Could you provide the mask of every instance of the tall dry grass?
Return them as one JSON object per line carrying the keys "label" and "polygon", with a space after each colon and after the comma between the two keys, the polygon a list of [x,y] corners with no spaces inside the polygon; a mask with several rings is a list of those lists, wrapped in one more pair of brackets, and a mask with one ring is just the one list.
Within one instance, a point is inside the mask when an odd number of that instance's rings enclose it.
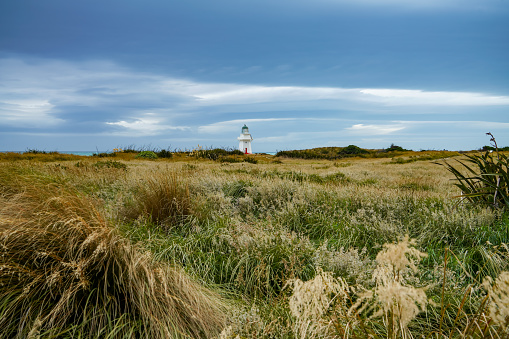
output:
{"label": "tall dry grass", "polygon": [[94,201],[77,193],[52,186],[40,187],[29,187],[23,192],[15,194],[3,193],[0,214],[0,338],[24,338],[38,335],[54,337],[119,337],[184,338],[210,337],[220,329],[224,321],[224,308],[219,296],[191,280],[181,269],[154,261],[151,254],[132,245],[117,232],[103,216],[101,210]]}
{"label": "tall dry grass", "polygon": [[130,221],[140,218],[146,218],[152,223],[161,226],[165,229],[181,224],[191,217],[192,213],[191,208],[191,199],[187,185],[183,180],[183,177],[175,171],[163,169],[145,174],[147,175],[142,178],[137,178],[132,182],[128,183],[130,192],[126,197],[126,201],[121,208],[119,212],[119,218]]}
{"label": "tall dry grass", "polygon": [[[299,279],[291,280],[288,284],[293,290],[288,302],[293,318],[293,330],[296,338],[363,338],[385,338],[389,339],[418,337],[425,338],[506,338],[509,334],[509,272],[502,272],[494,281],[490,278],[485,279],[483,285],[487,293],[481,296],[481,300],[474,312],[468,308],[467,298],[472,298],[474,289],[480,289],[480,285],[466,287],[461,303],[454,308],[450,322],[445,321],[447,305],[442,292],[440,301],[436,303],[429,298],[429,286],[413,286],[418,280],[411,279],[418,271],[417,262],[426,255],[415,248],[416,243],[406,237],[395,244],[386,244],[376,257],[377,267],[373,272],[374,287],[370,289],[359,286],[350,286],[342,277],[335,277],[329,272],[318,271],[314,279],[304,282]],[[430,318],[434,310],[439,310],[441,315],[439,326],[435,327]],[[445,280],[441,288],[445,290]],[[419,318],[420,314],[426,315]]]}

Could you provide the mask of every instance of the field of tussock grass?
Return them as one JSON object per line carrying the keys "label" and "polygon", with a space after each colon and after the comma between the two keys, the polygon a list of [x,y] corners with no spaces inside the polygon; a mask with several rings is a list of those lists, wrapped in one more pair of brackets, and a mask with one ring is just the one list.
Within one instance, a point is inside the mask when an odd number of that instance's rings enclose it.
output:
{"label": "field of tussock grass", "polygon": [[507,338],[509,321],[509,215],[504,209],[473,205],[454,197],[461,194],[447,168],[430,160],[394,161],[387,159],[296,160],[257,154],[254,162],[215,162],[207,159],[178,157],[146,161],[129,157],[106,159],[83,157],[41,159],[46,155],[38,154],[32,159],[5,157],[0,162],[0,338],[122,338],[127,337],[170,338]]}

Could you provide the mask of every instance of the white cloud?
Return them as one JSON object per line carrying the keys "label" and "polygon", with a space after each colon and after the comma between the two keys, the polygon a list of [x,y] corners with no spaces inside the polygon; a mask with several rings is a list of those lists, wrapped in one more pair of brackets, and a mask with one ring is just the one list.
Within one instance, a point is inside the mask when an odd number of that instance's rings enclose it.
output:
{"label": "white cloud", "polygon": [[389,106],[480,106],[509,105],[509,96],[498,96],[481,93],[469,92],[433,91],[381,88],[382,89],[358,88],[323,87],[286,86],[255,86],[236,84],[227,84],[213,83],[203,84],[188,82],[172,82],[171,91],[197,98],[200,105],[207,106],[240,104],[277,103],[333,101],[339,103],[352,102],[363,103],[361,102],[379,103]]}
{"label": "white cloud", "polygon": [[118,126],[123,128],[123,130],[116,133],[118,135],[141,136],[162,134],[163,132],[173,130],[186,130],[190,128],[186,126],[174,126],[166,124],[160,119],[152,116],[155,114],[151,113],[146,113],[145,116],[147,117],[134,118],[129,121],[122,120],[114,122],[106,122],[107,125]]}
{"label": "white cloud", "polygon": [[46,127],[60,123],[63,121],[55,117],[50,114],[54,106],[46,100],[25,98],[27,99],[14,100],[8,99],[0,102],[0,121],[7,125],[23,127]]}
{"label": "white cloud", "polygon": [[405,129],[405,126],[401,124],[393,125],[372,125],[356,124],[352,126],[345,129],[349,131],[353,134],[360,135],[385,135],[389,134]]}
{"label": "white cloud", "polygon": [[509,105],[509,96],[494,96],[481,93],[469,92],[428,91],[416,90],[394,89],[361,89],[360,92],[365,95],[363,99],[370,101],[377,101],[389,105],[397,105],[420,106],[424,105],[453,106],[480,106],[503,105]]}
{"label": "white cloud", "polygon": [[210,87],[208,91],[203,91],[194,94],[202,103],[209,104],[237,104],[242,103],[246,104],[250,103],[275,102],[303,101],[332,99],[346,99],[348,94],[352,94],[355,90],[339,88],[310,87],[288,86],[258,86],[236,85],[231,85],[227,87],[219,86],[216,88]]}
{"label": "white cloud", "polygon": [[438,126],[448,126],[453,125],[456,127],[469,127],[484,128],[491,129],[489,128],[498,129],[509,129],[509,123],[505,122],[491,121],[473,121],[469,120],[461,121],[462,120],[456,121],[438,121],[430,120],[428,121],[395,121],[392,123],[401,124],[407,127],[414,126],[421,126],[425,125]]}

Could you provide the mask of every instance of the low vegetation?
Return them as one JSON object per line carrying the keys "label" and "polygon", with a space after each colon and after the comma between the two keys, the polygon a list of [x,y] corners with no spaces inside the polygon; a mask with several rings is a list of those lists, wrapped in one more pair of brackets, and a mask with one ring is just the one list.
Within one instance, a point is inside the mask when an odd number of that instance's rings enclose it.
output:
{"label": "low vegetation", "polygon": [[507,338],[509,334],[509,216],[503,194],[507,194],[507,158],[504,153],[454,154],[454,160],[439,152],[410,152],[393,145],[383,152],[357,153],[357,157],[315,158],[306,160],[285,156],[227,154],[212,150],[173,152],[171,157],[133,159],[141,152],[117,151],[114,159],[73,156],[60,161],[52,154],[1,155],[0,164],[0,338],[237,338]]}
{"label": "low vegetation", "polygon": [[[356,157],[367,158],[391,158],[397,163],[403,163],[424,160],[430,160],[449,157],[458,156],[459,152],[443,151],[427,151],[415,152],[407,150],[397,145],[391,144],[391,146],[385,149],[375,150],[363,149],[354,145],[350,145],[346,147],[325,147],[301,150],[283,151],[277,152],[276,156],[280,157],[304,159],[322,159],[333,160]],[[402,158],[406,156],[409,158]]]}

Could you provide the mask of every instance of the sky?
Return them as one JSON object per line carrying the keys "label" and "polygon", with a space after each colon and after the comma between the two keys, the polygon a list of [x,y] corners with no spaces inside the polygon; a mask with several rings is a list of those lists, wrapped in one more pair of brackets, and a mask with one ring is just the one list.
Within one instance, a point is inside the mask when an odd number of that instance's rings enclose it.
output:
{"label": "sky", "polygon": [[0,2],[0,151],[22,151],[28,149],[52,151],[110,151],[114,148],[130,146],[170,149],[192,149],[198,147],[238,147],[237,139],[245,123],[253,136],[252,148],[255,153],[318,147],[355,145],[371,149],[387,148],[392,144],[415,150],[472,150],[490,144],[487,132],[493,133],[500,146],[509,146],[509,0],[143,0],[43,0],[5,0]]}

